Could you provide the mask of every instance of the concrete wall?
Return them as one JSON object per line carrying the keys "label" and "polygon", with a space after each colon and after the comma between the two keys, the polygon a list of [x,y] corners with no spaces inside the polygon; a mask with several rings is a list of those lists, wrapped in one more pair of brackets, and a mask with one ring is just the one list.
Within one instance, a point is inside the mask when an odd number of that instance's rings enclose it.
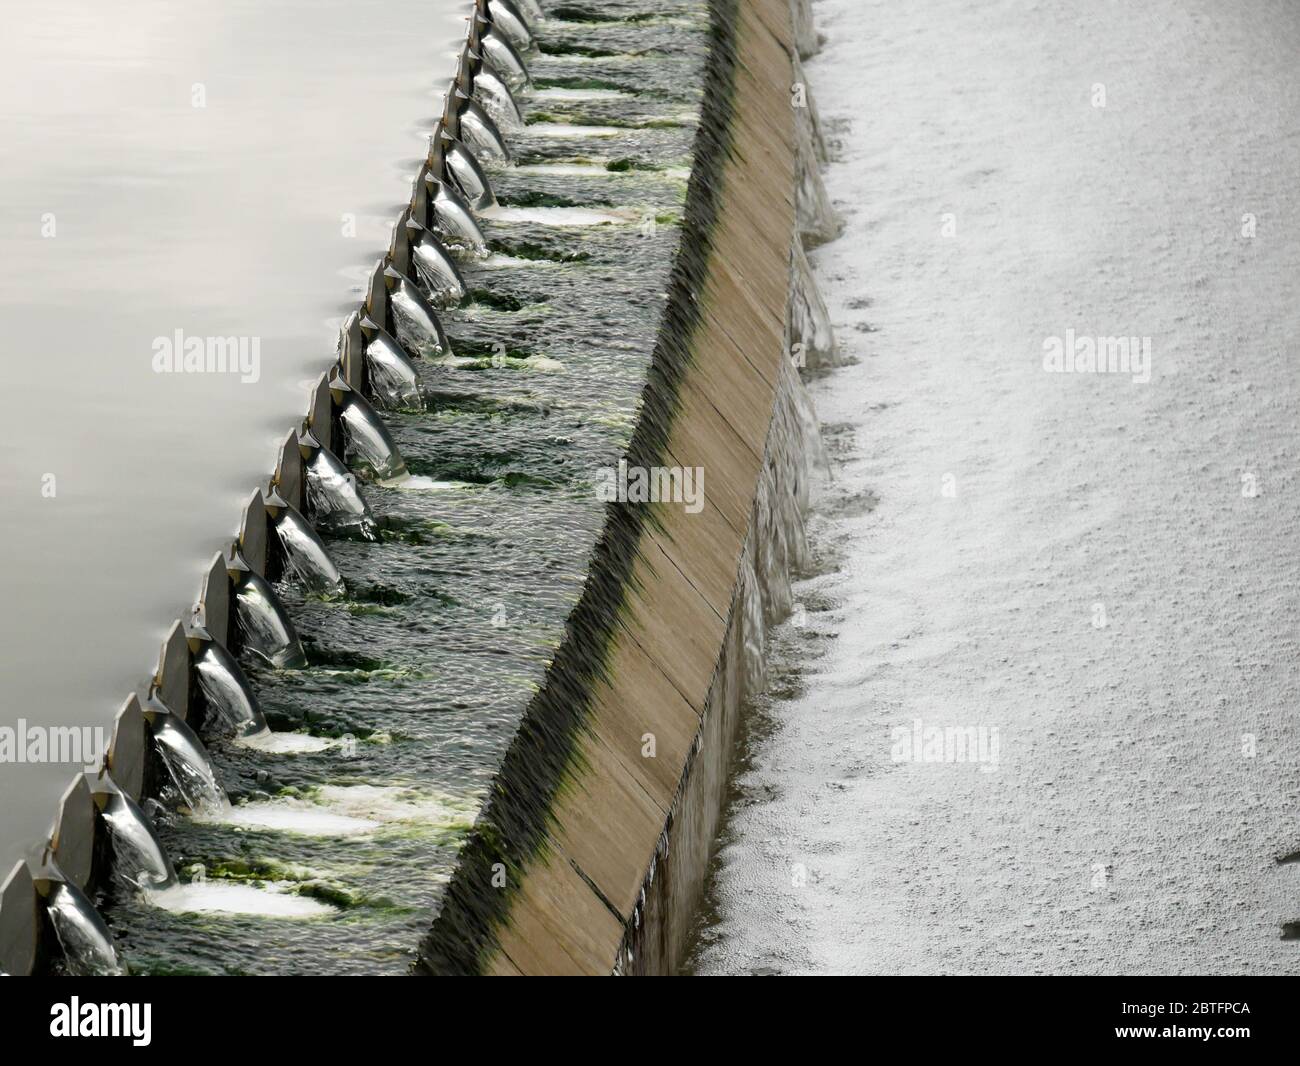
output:
{"label": "concrete wall", "polygon": [[[695,515],[674,504],[612,505],[584,594],[546,680],[517,735],[416,967],[422,972],[545,973],[669,973],[678,966],[716,831],[734,729],[746,691],[756,685],[763,626],[779,613],[802,477],[800,386],[787,357],[794,342],[820,357],[816,295],[803,265],[798,234],[815,237],[832,227],[815,173],[800,165],[818,152],[814,116],[791,106],[797,57],[812,48],[804,0],[753,0],[709,0],[715,33],[680,252],[629,461],[632,465],[704,468],[704,508]],[[0,970],[29,973],[41,956],[38,860],[48,849],[70,881],[83,886],[95,879],[97,821],[86,780],[77,774],[52,818],[52,833],[0,883]],[[302,432],[330,444],[332,409],[327,375],[321,376],[305,417],[287,432],[271,479],[251,494],[240,517],[237,547],[258,573],[269,565],[266,493],[303,506]],[[196,713],[192,667],[195,644],[189,617],[171,626],[148,691],[182,717]],[[148,724],[134,693],[122,705],[104,772],[134,798],[147,788]],[[402,260],[401,225],[389,258],[377,266],[364,308],[343,327],[338,372],[353,387],[365,390],[362,318],[386,322],[385,262]],[[195,607],[210,636],[232,640],[230,573],[224,555],[212,559]],[[437,137],[403,217],[429,222],[428,179],[445,176]],[[493,0],[479,0],[456,81],[469,89]],[[452,136],[460,131],[452,97],[440,125]]]}
{"label": "concrete wall", "polygon": [[706,505],[695,515],[674,504],[611,505],[606,534],[566,641],[507,758],[416,968],[431,973],[590,974],[672,972],[681,961],[687,923],[697,903],[718,819],[735,725],[747,683],[746,647],[761,639],[764,610],[756,564],[770,556],[771,518],[797,510],[799,467],[785,452],[799,447],[798,382],[787,357],[792,254],[795,248],[797,126],[790,93],[796,48],[789,0],[714,0],[715,39],[678,270],[629,463],[704,468]]}

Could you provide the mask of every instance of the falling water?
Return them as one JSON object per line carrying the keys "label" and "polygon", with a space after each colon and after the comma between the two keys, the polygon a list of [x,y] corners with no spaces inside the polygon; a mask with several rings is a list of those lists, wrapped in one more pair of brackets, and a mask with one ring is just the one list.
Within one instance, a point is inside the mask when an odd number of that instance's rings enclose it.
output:
{"label": "falling water", "polygon": [[763,600],[759,587],[759,580],[754,567],[752,553],[747,551],[741,560],[737,592],[737,621],[741,628],[742,638],[744,691],[749,692],[760,692],[764,684],[766,665],[766,636]]}
{"label": "falling water", "polygon": [[497,203],[491,185],[482,165],[464,143],[444,134],[444,151],[446,167],[471,209],[481,212]]}
{"label": "falling water", "polygon": [[389,431],[370,404],[356,393],[348,393],[339,411],[339,418],[345,441],[344,458],[349,468],[362,477],[390,486],[398,484],[409,477],[409,472]]}
{"label": "falling water", "polygon": [[412,253],[417,272],[429,291],[431,301],[440,306],[452,306],[465,297],[466,291],[464,280],[455,262],[446,249],[430,231],[422,230],[412,249]]}
{"label": "falling water", "polygon": [[230,804],[225,792],[219,784],[216,771],[201,741],[185,722],[172,713],[155,711],[150,714],[150,722],[155,743],[174,786],[188,809],[196,813],[216,813],[228,809]]}
{"label": "falling water", "polygon": [[487,254],[486,240],[465,199],[447,182],[431,180],[435,231],[441,236],[449,249],[463,251],[472,256],[483,256]]}
{"label": "falling water", "polygon": [[306,665],[307,659],[298,635],[270,584],[261,576],[250,570],[242,574],[235,596],[238,624],[244,647],[277,668],[300,668]]}
{"label": "falling water", "polygon": [[176,874],[152,825],[140,807],[128,796],[115,788],[107,797],[101,812],[104,821],[109,826],[114,854],[114,868],[124,879],[140,888],[163,888],[176,883]]}
{"label": "falling water", "polygon": [[517,50],[527,50],[533,44],[533,36],[525,16],[510,0],[491,0],[488,7],[488,12],[494,27],[502,33]]}
{"label": "falling water", "polygon": [[517,91],[529,83],[530,79],[525,65],[516,48],[502,36],[489,29],[482,35],[482,47],[484,53],[507,86],[513,91]]}
{"label": "falling water", "polygon": [[390,295],[396,336],[409,352],[429,358],[449,353],[450,349],[445,333],[434,311],[416,285],[403,279]]}
{"label": "falling water", "polygon": [[524,124],[517,103],[503,81],[488,68],[484,68],[475,79],[475,89],[482,99],[485,108],[495,121],[500,129],[506,132],[517,132]]}
{"label": "falling water", "polygon": [[206,642],[194,659],[194,670],[210,710],[223,725],[241,738],[252,737],[268,729],[263,713],[242,669],[226,649],[214,641]]}
{"label": "falling water", "polygon": [[319,529],[337,534],[352,534],[368,540],[376,539],[377,527],[371,510],[357,488],[355,477],[331,451],[318,447],[306,466],[306,492],[309,512]]}
{"label": "falling water", "polygon": [[121,971],[108,928],[84,894],[74,886],[64,881],[53,882],[46,903],[46,911],[63,953],[64,964],[69,974],[76,976],[95,976],[120,975]]}
{"label": "falling water", "polygon": [[804,516],[809,504],[809,469],[821,456],[821,441],[816,415],[802,380],[788,362],[781,363],[780,379],[769,437],[769,455],[757,487],[754,519],[757,533],[755,576],[762,598],[763,614],[769,625],[785,619],[794,607],[790,578],[804,566],[808,554]]}
{"label": "falling water", "polygon": [[791,293],[789,307],[789,330],[794,351],[801,353],[805,365],[812,367],[835,365],[837,347],[829,313],[819,291],[807,258],[802,248],[796,245],[792,254],[791,273]]}
{"label": "falling water", "polygon": [[497,126],[483,107],[471,99],[466,99],[460,113],[461,132],[467,143],[483,158],[501,162],[510,162],[511,154]]}
{"label": "falling water", "polygon": [[371,324],[373,334],[365,350],[367,370],[375,402],[388,409],[423,410],[425,405],[420,388],[418,371],[399,345],[390,335]]}
{"label": "falling water", "polygon": [[277,498],[270,501],[268,509],[279,509],[273,516],[274,528],[290,568],[309,592],[324,596],[336,596],[345,593],[345,582],[319,535],[297,509]]}

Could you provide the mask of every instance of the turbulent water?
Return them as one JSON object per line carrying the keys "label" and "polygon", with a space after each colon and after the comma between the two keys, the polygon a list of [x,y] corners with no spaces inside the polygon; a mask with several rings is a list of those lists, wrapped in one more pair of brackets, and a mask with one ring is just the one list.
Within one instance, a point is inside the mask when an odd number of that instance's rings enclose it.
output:
{"label": "turbulent water", "polygon": [[[661,315],[686,189],[708,33],[702,4],[680,0],[635,23],[544,21],[544,50],[529,57],[535,86],[520,96],[526,126],[504,129],[518,166],[488,168],[501,206],[481,219],[491,255],[461,262],[469,295],[443,315],[453,354],[418,364],[428,410],[384,413],[412,477],[396,487],[363,487],[377,520],[377,540],[327,539],[348,591],[311,596],[293,579],[277,587],[304,645],[308,665],[285,670],[243,659],[272,732],[244,745],[207,740],[229,805],[204,781],[205,806],[194,816],[146,803],[182,883],[149,893],[116,878],[96,899],[129,973],[402,973],[427,929],[479,801],[562,634],[605,513],[592,481],[627,448]],[[164,629],[189,606],[208,558],[227,541],[249,491],[273,469],[276,447],[306,406],[305,388],[329,361],[341,316],[353,309],[419,168],[463,34],[466,4],[199,5],[180,14],[139,0],[111,14],[74,2],[18,11],[0,71],[7,92],[0,122],[17,165],[5,167],[6,293],[0,300],[15,397],[0,488],[15,505],[5,512],[5,717],[109,724],[120,699],[149,674]],[[154,373],[154,339],[183,334],[259,337],[259,381]],[[3,767],[0,783],[0,860],[43,835],[69,767]]]}
{"label": "turbulent water", "polygon": [[[427,929],[484,792],[544,671],[582,586],[604,511],[591,482],[627,448],[657,331],[686,188],[708,25],[693,0],[671,17],[627,27],[544,21],[545,52],[530,59],[537,91],[520,94],[527,127],[505,132],[518,166],[489,168],[502,208],[481,218],[491,255],[462,262],[470,298],[443,315],[453,355],[420,362],[421,382],[431,410],[384,414],[414,478],[401,487],[364,487],[379,524],[378,541],[331,539],[328,546],[349,584],[345,598],[308,597],[292,582],[279,589],[307,648],[308,669],[280,670],[244,663],[273,729],[328,740],[328,746],[288,756],[260,748],[215,745],[214,758],[234,805],[198,819],[162,815],[161,835],[185,885],[156,899],[121,892],[105,910],[125,963],[135,973],[402,973]],[[629,55],[632,45],[653,48],[653,58]],[[590,127],[610,127],[610,136],[584,136]]]}
{"label": "turbulent water", "polygon": [[[1300,13],[1289,3],[1030,4],[947,0],[925,5],[826,0],[815,6],[826,45],[807,70],[837,156],[826,177],[846,224],[844,236],[812,256],[843,346],[857,361],[813,386],[832,464],[811,529],[818,564],[795,589],[802,606],[775,637],[772,688],[753,713],[692,969],[702,973],[1294,972],[1297,956],[1281,927],[1300,918],[1300,866],[1276,862],[1300,848],[1296,529],[1297,331]],[[1150,373],[1051,373],[1043,362],[1068,329],[1078,338],[1150,338]],[[973,729],[969,755],[930,741],[932,727]]]}

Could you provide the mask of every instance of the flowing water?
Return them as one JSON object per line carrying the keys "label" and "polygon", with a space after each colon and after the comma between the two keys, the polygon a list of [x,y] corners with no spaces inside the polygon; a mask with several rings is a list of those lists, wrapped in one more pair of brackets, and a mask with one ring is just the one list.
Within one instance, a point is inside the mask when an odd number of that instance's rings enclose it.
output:
{"label": "flowing water", "polygon": [[[143,894],[119,882],[101,902],[124,965],[133,973],[400,973],[408,967],[493,773],[563,633],[605,514],[592,482],[627,446],[657,331],[684,198],[708,36],[702,3],[680,0],[652,19],[594,24],[546,20],[547,51],[529,59],[536,91],[557,94],[539,102],[521,92],[525,125],[506,134],[517,166],[487,165],[500,208],[480,218],[488,255],[459,258],[467,294],[441,312],[451,351],[419,360],[414,402],[382,414],[406,466],[362,487],[366,507],[348,527],[322,531],[335,576],[288,511],[279,519],[310,586],[293,575],[275,586],[307,661],[242,654],[245,694],[215,660],[207,681],[237,738],[209,737],[210,768],[175,725],[164,729],[164,754],[176,782],[149,811],[182,883]],[[133,681],[148,667],[164,626],[183,611],[221,531],[230,529],[250,486],[271,469],[273,447],[306,403],[297,385],[320,367],[305,354],[329,350],[322,342],[294,345],[283,379],[273,383],[266,355],[258,388],[279,387],[282,402],[262,422],[255,404],[235,440],[213,414],[210,452],[173,435],[196,467],[151,465],[162,446],[142,444],[136,474],[152,485],[147,527],[162,572],[175,560],[183,581],[153,572],[116,620],[114,642],[139,622]],[[378,236],[399,211],[381,198],[400,181],[404,200],[440,104],[421,88],[451,69],[445,57],[390,54],[349,43],[347,63],[314,73],[361,112],[355,127],[317,116],[358,167]],[[320,278],[322,246],[297,249],[304,262],[276,273],[278,284],[257,288],[279,222],[263,215],[247,308],[268,307],[263,345],[296,314],[304,340],[329,331],[356,302],[371,246]],[[287,212],[317,203],[317,166],[308,155],[280,199]],[[218,400],[209,384],[177,418],[199,430]],[[429,20],[386,8],[372,23],[402,37]],[[229,290],[206,291],[195,279],[186,289],[216,316],[233,305]],[[418,87],[406,90],[351,76],[360,55],[388,75]],[[265,614],[256,616],[267,648],[294,646]],[[100,690],[86,671],[108,656],[98,647],[67,679]],[[321,468],[313,492],[348,492],[337,470]],[[146,551],[127,538],[114,580]],[[397,151],[371,135],[385,121],[397,129]],[[113,591],[102,582],[77,593],[96,602]],[[185,470],[183,496],[161,490]],[[157,251],[140,236],[141,257]],[[250,152],[270,151],[259,135]],[[403,126],[402,102],[415,108]]]}
{"label": "flowing water", "polygon": [[135,802],[115,787],[111,786],[107,796],[100,797],[102,816],[110,836],[114,853],[113,862],[118,876],[135,887],[160,889],[176,884],[177,875],[149,819]]}
{"label": "flowing water", "polygon": [[121,973],[119,962],[111,942],[110,934],[102,919],[82,892],[66,882],[56,882],[51,887],[46,904],[48,919],[62,950],[64,972],[74,976],[109,976]]}
{"label": "flowing water", "polygon": [[[856,362],[813,383],[832,470],[811,522],[814,567],[795,587],[796,611],[773,638],[769,693],[754,708],[691,968],[697,973],[1295,972],[1295,947],[1281,932],[1300,917],[1297,865],[1277,862],[1300,847],[1296,542],[1300,217],[1300,10],[1281,0],[1050,4],[825,0],[815,5],[826,48],[806,68],[837,156],[826,179],[846,223],[844,237],[812,254],[843,347]],[[1150,373],[1048,373],[1043,361],[1070,330],[1074,337],[1150,338]],[[929,729],[974,730],[964,756]]]}

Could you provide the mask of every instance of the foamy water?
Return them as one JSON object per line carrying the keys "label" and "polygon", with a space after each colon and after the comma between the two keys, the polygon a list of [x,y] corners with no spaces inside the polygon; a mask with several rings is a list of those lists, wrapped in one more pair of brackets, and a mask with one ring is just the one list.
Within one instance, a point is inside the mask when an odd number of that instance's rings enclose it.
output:
{"label": "foamy water", "polygon": [[468,800],[460,801],[398,786],[320,786],[307,797],[287,796],[248,802],[197,817],[201,821],[215,822],[242,828],[274,831],[313,837],[347,837],[373,834],[386,826],[408,824],[429,830],[439,830],[467,827],[470,819]]}
{"label": "foamy water", "polygon": [[516,173],[543,176],[595,176],[608,177],[613,173],[604,164],[590,163],[551,163],[547,164],[520,164],[515,169]]}
{"label": "foamy water", "polygon": [[497,206],[481,212],[481,217],[499,222],[536,224],[565,227],[626,223],[634,220],[635,216],[629,211],[616,212],[577,207],[542,207],[530,208]]}
{"label": "foamy water", "polygon": [[318,737],[303,733],[268,731],[242,741],[241,746],[249,747],[272,754],[298,754],[320,752],[338,744],[329,738]]}
{"label": "foamy water", "polygon": [[536,122],[528,126],[529,135],[551,138],[592,138],[615,137],[625,132],[618,127],[595,125],[582,125],[548,122]]}
{"label": "foamy water", "polygon": [[[946,0],[928,6],[828,0],[815,6],[828,44],[807,73],[841,157],[826,177],[847,224],[843,238],[812,256],[843,346],[858,360],[813,387],[834,465],[812,525],[822,573],[796,588],[804,609],[777,637],[774,674],[783,697],[764,702],[717,869],[712,923],[695,961],[698,971],[972,973],[1295,972],[1295,945],[1279,940],[1279,923],[1300,919],[1298,867],[1274,862],[1300,845],[1293,770],[1300,757],[1300,666],[1294,549],[1300,514],[1296,480],[1300,392],[1294,338],[1299,335],[1300,11],[1284,2],[1027,5]],[[1048,372],[1043,359],[1069,329],[1079,336],[1150,338],[1150,375]],[[984,758],[952,760],[926,740],[932,728],[984,729]]]}
{"label": "foamy water", "polygon": [[233,807],[218,819],[199,817],[199,821],[212,820],[238,827],[277,831],[308,836],[349,836],[371,833],[381,826],[376,821],[340,814],[312,804],[289,800],[251,802]]}
{"label": "foamy water", "polygon": [[267,882],[261,887],[232,882],[205,881],[177,885],[162,891],[148,893],[149,903],[162,909],[178,913],[206,913],[252,915],[282,918],[305,918],[325,916],[336,913],[335,909],[315,899],[293,894],[288,883]]}
{"label": "foamy water", "polygon": [[627,99],[629,95],[618,90],[602,89],[581,89],[557,87],[549,87],[536,90],[532,95],[533,99],[540,102],[583,102]]}

